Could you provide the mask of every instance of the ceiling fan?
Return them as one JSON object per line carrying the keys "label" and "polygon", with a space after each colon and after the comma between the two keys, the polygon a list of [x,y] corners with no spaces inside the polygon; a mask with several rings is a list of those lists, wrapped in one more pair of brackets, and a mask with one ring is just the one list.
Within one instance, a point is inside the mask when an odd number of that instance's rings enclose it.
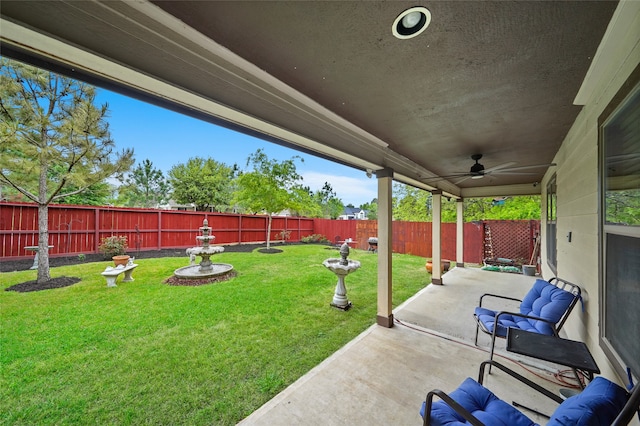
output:
{"label": "ceiling fan", "polygon": [[443,180],[445,179],[460,178],[452,182],[456,185],[470,179],[480,179],[486,176],[493,175],[537,175],[538,173],[522,171],[525,170],[555,166],[555,163],[542,164],[516,167],[511,167],[517,163],[515,162],[509,162],[486,169],[479,161],[483,156],[482,154],[475,154],[470,157],[476,162],[471,167],[469,172],[460,172],[449,175],[441,176],[436,176],[432,178],[427,178],[427,180]]}

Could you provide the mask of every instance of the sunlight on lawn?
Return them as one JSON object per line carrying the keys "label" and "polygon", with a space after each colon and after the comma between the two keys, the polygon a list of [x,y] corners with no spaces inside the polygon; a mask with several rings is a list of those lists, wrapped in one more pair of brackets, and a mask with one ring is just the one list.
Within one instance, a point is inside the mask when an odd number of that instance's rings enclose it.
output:
{"label": "sunlight on lawn", "polygon": [[[376,306],[377,254],[353,249],[349,258],[362,262],[362,267],[346,279],[348,295],[354,306],[347,313],[330,307],[337,278],[322,266],[322,260],[338,256],[337,251],[316,245],[284,245],[282,254],[240,253],[221,253],[211,260],[232,264],[239,275],[228,281],[195,287],[171,286],[162,283],[175,269],[188,264],[188,258],[139,259],[133,282],[118,282],[118,288],[107,288],[105,280],[100,274],[109,263],[99,262],[50,269],[52,276],[81,277],[82,281],[69,287],[28,293],[1,292],[2,381],[0,387],[0,422],[7,424],[98,424],[113,423],[188,424],[234,424],[245,417],[375,322]],[[394,307],[408,298],[430,282],[422,257],[394,254]],[[2,273],[2,289],[35,278],[35,271]]]}

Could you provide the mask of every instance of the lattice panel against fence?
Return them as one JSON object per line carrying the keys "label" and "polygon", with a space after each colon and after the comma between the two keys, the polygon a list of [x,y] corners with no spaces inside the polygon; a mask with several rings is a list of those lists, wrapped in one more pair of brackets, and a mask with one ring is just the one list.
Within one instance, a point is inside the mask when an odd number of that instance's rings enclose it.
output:
{"label": "lattice panel against fence", "polygon": [[532,255],[535,243],[535,238],[539,231],[539,226],[537,221],[488,221],[484,223],[484,258],[505,258],[514,260],[519,264],[528,264]]}

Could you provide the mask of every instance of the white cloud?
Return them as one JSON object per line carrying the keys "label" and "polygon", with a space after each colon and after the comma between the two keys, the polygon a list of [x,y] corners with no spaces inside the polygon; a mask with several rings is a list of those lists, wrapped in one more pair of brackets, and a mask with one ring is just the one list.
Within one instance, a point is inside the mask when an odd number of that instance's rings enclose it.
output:
{"label": "white cloud", "polygon": [[362,178],[339,175],[327,174],[313,171],[301,172],[304,186],[308,186],[314,191],[321,190],[325,182],[328,182],[344,204],[352,204],[356,207],[369,202],[377,197],[377,183],[376,179],[367,178],[362,171]]}

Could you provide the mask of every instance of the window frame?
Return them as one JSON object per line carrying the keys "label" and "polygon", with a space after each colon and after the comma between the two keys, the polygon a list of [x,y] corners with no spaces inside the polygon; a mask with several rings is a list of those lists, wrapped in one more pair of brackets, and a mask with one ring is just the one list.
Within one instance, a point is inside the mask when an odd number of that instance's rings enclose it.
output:
{"label": "window frame", "polygon": [[[627,377],[626,363],[618,353],[606,334],[607,326],[606,308],[607,304],[607,251],[608,235],[626,236],[640,239],[640,226],[628,226],[612,223],[607,223],[606,197],[607,193],[606,152],[606,142],[604,138],[604,129],[616,116],[619,111],[640,91],[640,65],[638,65],[613,98],[598,118],[598,189],[599,263],[599,284],[598,288],[599,296],[599,344],[605,354],[620,377]],[[640,371],[635,371],[636,376]]]}
{"label": "window frame", "polygon": [[557,174],[554,174],[549,180],[546,187],[546,220],[545,224],[546,228],[546,260],[548,267],[552,270],[554,274],[557,274]]}

